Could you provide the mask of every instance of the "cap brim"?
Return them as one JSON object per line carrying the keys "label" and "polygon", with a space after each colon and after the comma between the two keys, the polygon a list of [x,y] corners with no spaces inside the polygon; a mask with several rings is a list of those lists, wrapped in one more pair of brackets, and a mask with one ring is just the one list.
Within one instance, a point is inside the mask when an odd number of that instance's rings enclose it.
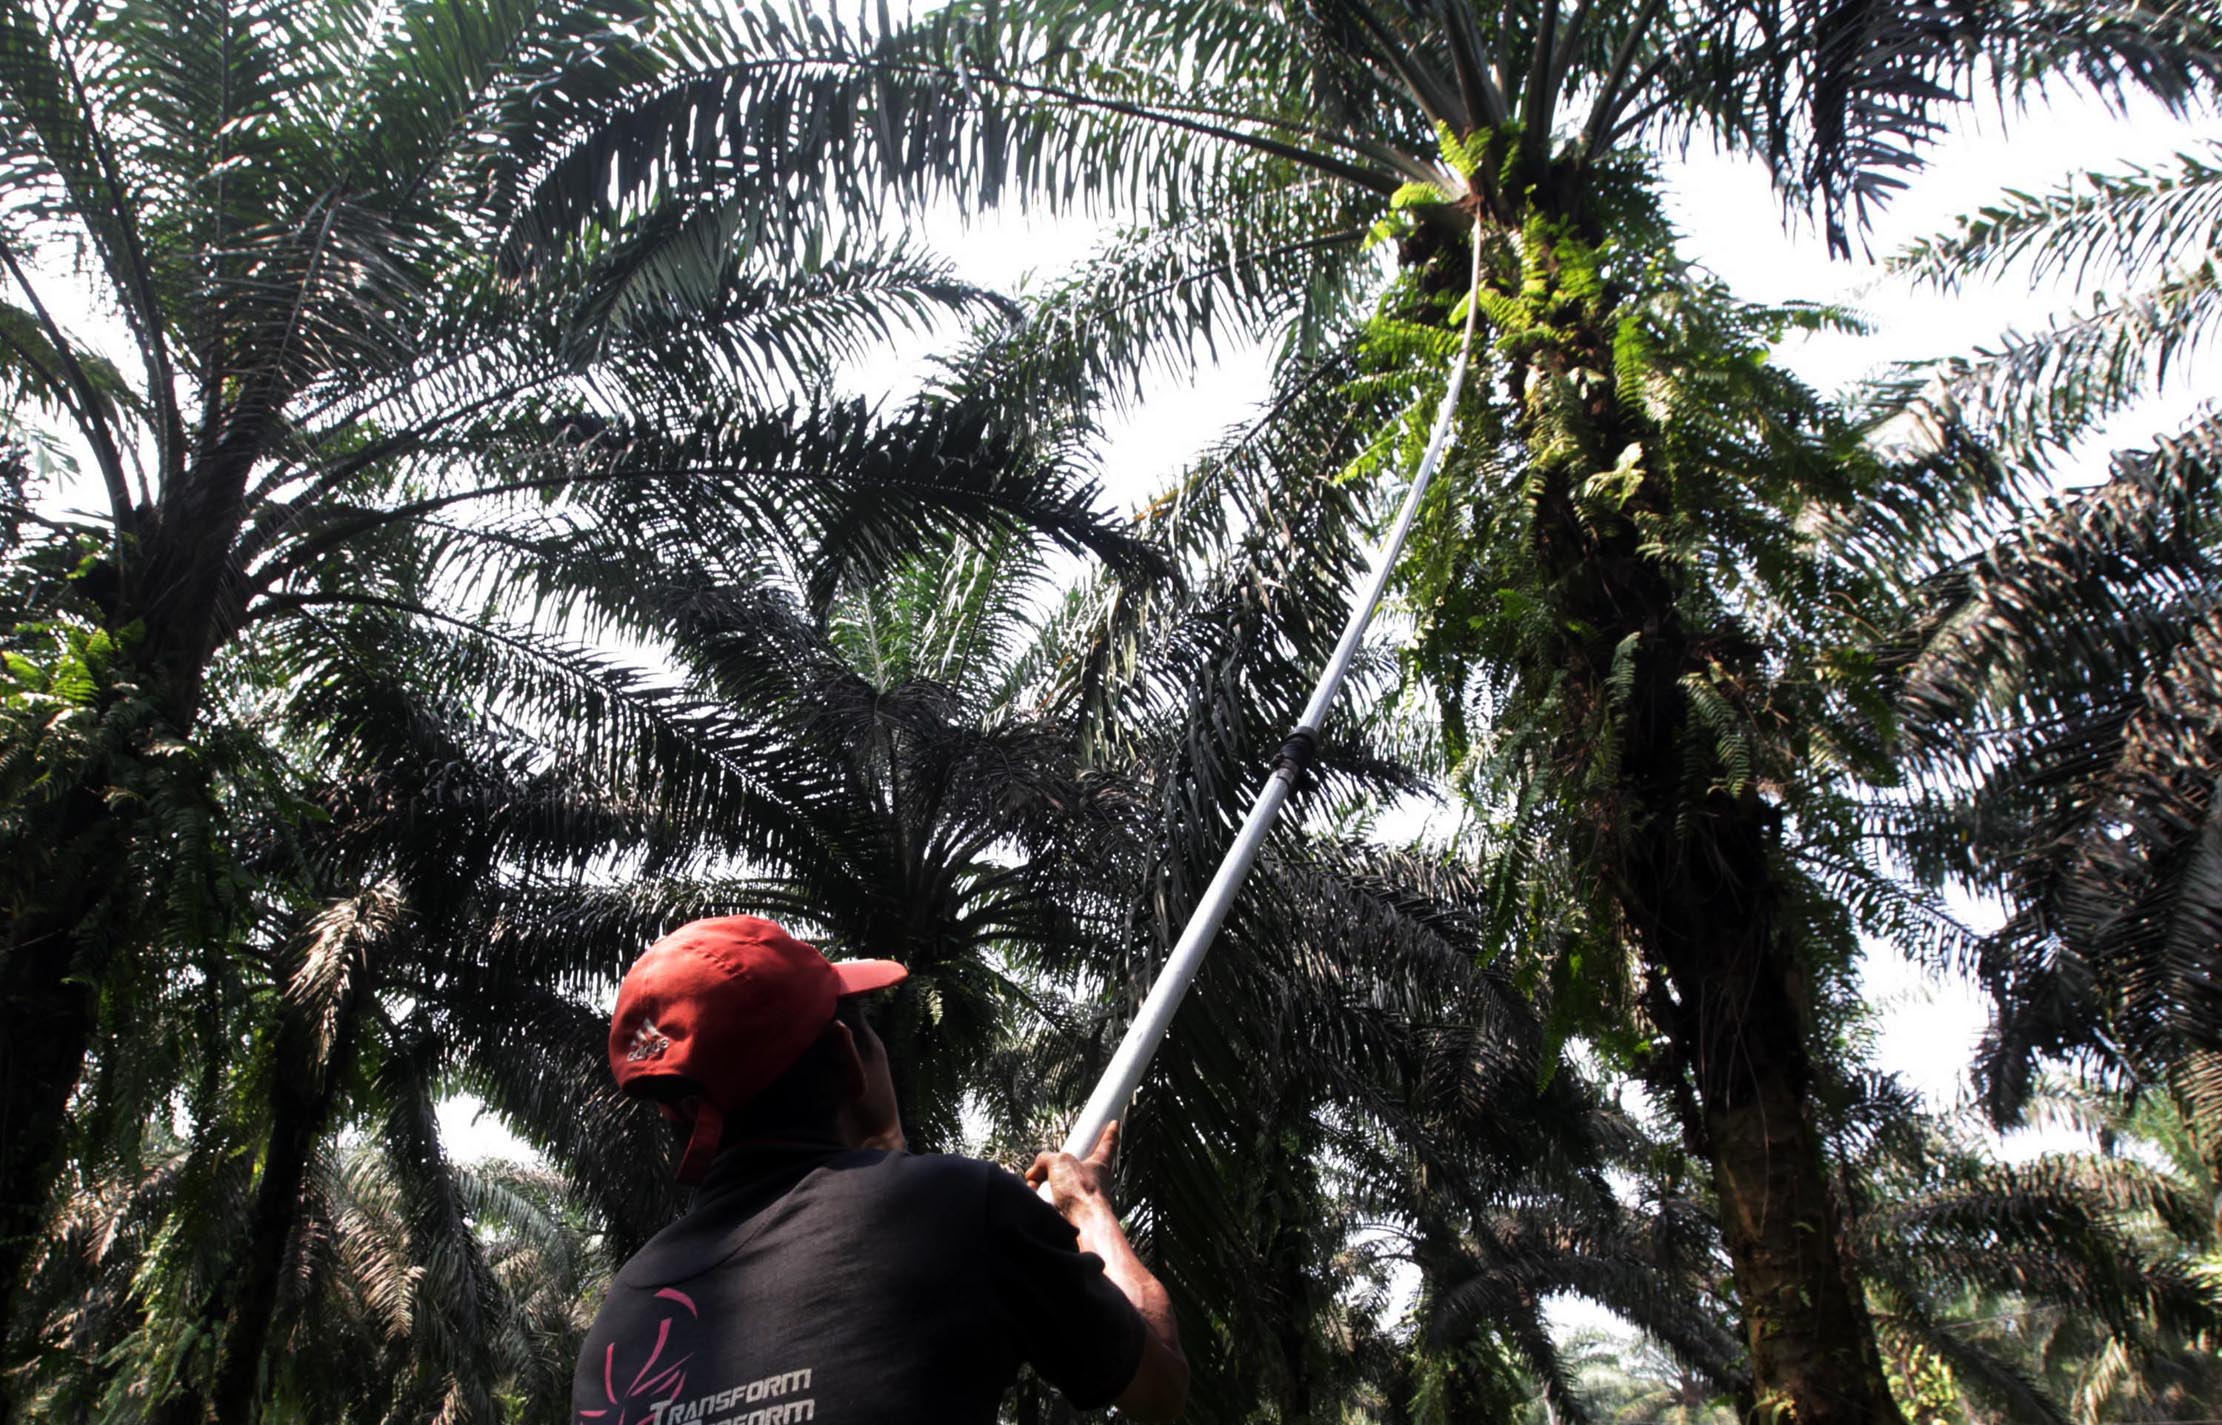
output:
{"label": "cap brim", "polygon": [[845,996],[864,993],[889,987],[907,979],[909,972],[905,966],[889,960],[849,960],[832,963],[841,987],[839,994]]}

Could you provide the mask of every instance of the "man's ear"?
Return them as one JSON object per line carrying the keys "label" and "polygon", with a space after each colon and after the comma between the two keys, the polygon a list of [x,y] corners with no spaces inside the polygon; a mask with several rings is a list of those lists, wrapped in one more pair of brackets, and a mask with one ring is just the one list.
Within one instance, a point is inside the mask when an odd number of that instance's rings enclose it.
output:
{"label": "man's ear", "polygon": [[837,1019],[828,1025],[825,1035],[832,1043],[834,1064],[840,1087],[840,1100],[843,1104],[854,1103],[866,1095],[868,1084],[861,1048],[849,1026]]}

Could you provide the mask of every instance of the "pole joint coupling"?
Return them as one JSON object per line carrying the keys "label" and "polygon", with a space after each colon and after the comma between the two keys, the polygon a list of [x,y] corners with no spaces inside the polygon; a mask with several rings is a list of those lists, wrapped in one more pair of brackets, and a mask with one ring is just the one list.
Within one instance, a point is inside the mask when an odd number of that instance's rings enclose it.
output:
{"label": "pole joint coupling", "polygon": [[1276,771],[1286,767],[1299,777],[1308,770],[1317,751],[1319,739],[1319,730],[1306,726],[1297,728],[1283,743],[1275,759],[1274,766]]}

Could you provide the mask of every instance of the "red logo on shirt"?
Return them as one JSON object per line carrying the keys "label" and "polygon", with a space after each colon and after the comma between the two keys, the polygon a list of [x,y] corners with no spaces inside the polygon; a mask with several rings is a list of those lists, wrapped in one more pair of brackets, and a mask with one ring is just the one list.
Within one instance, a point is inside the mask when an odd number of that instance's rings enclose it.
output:
{"label": "red logo on shirt", "polygon": [[[659,1420],[686,1388],[686,1366],[692,1355],[691,1351],[667,1361],[664,1352],[673,1345],[672,1330],[679,1317],[675,1314],[660,1321],[655,1339],[644,1363],[631,1376],[622,1392],[617,1383],[626,1378],[618,1360],[618,1344],[613,1341],[606,1347],[603,1365],[604,1409],[580,1409],[578,1419],[604,1425],[632,1425]],[[690,1296],[671,1287],[655,1292],[658,1298],[676,1303],[691,1321],[700,1314]]]}

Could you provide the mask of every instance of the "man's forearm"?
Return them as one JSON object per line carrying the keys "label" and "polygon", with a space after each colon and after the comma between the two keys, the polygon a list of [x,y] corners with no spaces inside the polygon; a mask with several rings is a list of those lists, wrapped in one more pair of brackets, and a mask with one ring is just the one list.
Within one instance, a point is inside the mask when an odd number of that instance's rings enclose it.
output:
{"label": "man's forearm", "polygon": [[1079,1235],[1078,1248],[1096,1254],[1105,1263],[1105,1275],[1127,1297],[1159,1340],[1176,1356],[1182,1356],[1176,1320],[1168,1293],[1133,1251],[1116,1216],[1108,1204],[1092,1205],[1071,1219]]}
{"label": "man's forearm", "polygon": [[1188,1393],[1189,1369],[1179,1344],[1178,1330],[1168,1293],[1134,1253],[1103,1190],[1117,1143],[1117,1123],[1106,1124],[1093,1151],[1084,1160],[1065,1153],[1039,1155],[1026,1176],[1031,1185],[1049,1184],[1053,1205],[1076,1230],[1080,1250],[1093,1253],[1104,1263],[1105,1275],[1135,1308],[1147,1327],[1134,1375],[1114,1401],[1123,1416],[1141,1422],[1173,1422],[1183,1413]]}

